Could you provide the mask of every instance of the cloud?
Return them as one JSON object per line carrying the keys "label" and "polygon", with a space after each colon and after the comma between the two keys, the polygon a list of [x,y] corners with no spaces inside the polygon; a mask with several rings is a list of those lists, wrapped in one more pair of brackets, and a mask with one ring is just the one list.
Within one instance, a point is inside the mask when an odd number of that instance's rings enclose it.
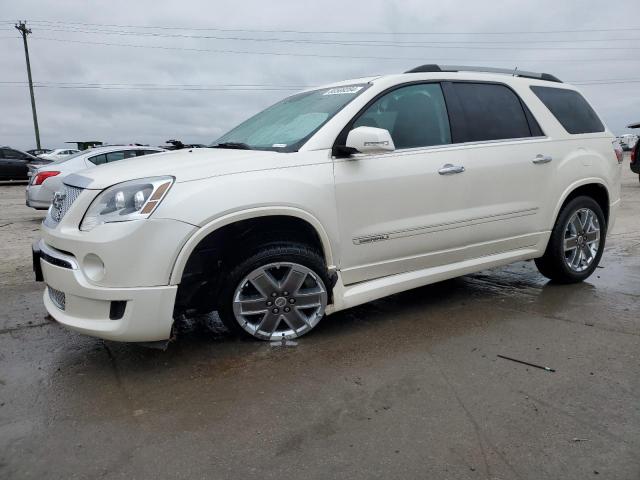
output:
{"label": "cloud", "polygon": [[[0,27],[0,58],[3,82],[27,80],[21,39],[7,19],[29,19],[33,34],[29,37],[33,74],[35,82],[220,85],[224,84],[315,85],[366,75],[400,72],[422,63],[475,64],[547,71],[570,81],[639,78],[636,46],[639,32],[621,30],[634,25],[631,16],[627,25],[620,12],[634,10],[634,0],[619,2],[616,8],[598,1],[480,2],[427,2],[416,0],[329,1],[317,2],[284,1],[274,2],[255,1],[213,2],[200,0],[179,2],[119,1],[89,5],[82,1],[40,2],[25,0],[4,5]],[[36,88],[36,97],[43,146],[58,147],[68,140],[95,139],[110,142],[141,142],[157,145],[172,137],[189,142],[208,143],[236,124],[291,92],[276,90],[235,91],[189,90]],[[640,120],[640,98],[636,93],[640,83],[583,86],[582,90],[614,132],[622,133],[626,124]],[[35,146],[27,87],[0,85],[0,143],[26,149]],[[377,40],[381,43],[431,40],[473,42],[465,44],[440,43],[438,48],[416,47],[407,48],[379,45],[358,46],[277,42],[274,38],[318,41]],[[605,32],[503,35],[376,36],[366,32],[502,32],[583,30],[598,28],[622,29],[617,32]],[[215,36],[262,39],[257,41],[109,34],[95,30]],[[177,28],[162,30],[100,27],[86,24],[172,26]],[[184,30],[179,27],[255,30],[276,30],[262,33]],[[159,48],[123,47],[55,41],[49,39],[150,46]],[[358,34],[296,34],[282,30],[349,32],[365,32]],[[220,50],[262,52],[257,54],[224,53]],[[581,40],[575,43],[552,43],[568,39]],[[165,47],[206,50],[214,51],[174,50]],[[352,56],[357,58],[326,58],[330,56]],[[531,39],[550,43],[527,43]],[[36,23],[59,20],[66,23]]]}

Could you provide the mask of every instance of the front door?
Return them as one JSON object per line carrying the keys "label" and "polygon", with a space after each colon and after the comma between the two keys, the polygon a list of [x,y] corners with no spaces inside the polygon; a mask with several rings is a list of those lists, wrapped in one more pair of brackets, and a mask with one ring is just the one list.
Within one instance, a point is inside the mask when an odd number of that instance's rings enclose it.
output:
{"label": "front door", "polygon": [[343,282],[347,284],[421,268],[428,262],[424,254],[452,246],[451,240],[446,232],[437,227],[451,219],[451,212],[463,206],[455,192],[464,189],[464,175],[454,173],[442,174],[437,172],[450,163],[454,168],[463,166],[466,154],[464,148],[451,147],[451,135],[444,97],[439,83],[425,83],[402,86],[386,93],[371,104],[353,123],[352,128],[367,126],[387,129],[393,138],[396,150],[386,154],[358,155],[345,159],[336,159],[334,169],[341,250],[340,264]]}

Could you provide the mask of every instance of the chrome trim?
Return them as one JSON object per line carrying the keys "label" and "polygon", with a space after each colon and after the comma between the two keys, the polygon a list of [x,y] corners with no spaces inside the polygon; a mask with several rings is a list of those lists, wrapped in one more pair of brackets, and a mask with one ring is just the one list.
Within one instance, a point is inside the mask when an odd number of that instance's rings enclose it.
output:
{"label": "chrome trim", "polygon": [[72,270],[79,270],[79,265],[75,257],[71,255],[62,252],[48,245],[41,239],[38,244],[38,246],[43,253],[55,259],[61,260],[66,262],[70,264]]}
{"label": "chrome trim", "polygon": [[437,171],[441,175],[450,175],[455,174],[462,173],[465,171],[465,167],[460,165],[453,165],[449,163],[448,163],[444,165]]}
{"label": "chrome trim", "polygon": [[544,164],[548,163],[552,161],[552,157],[549,155],[538,154],[532,161],[535,164]]}
{"label": "chrome trim", "polygon": [[429,225],[383,233],[356,237],[352,240],[355,245],[359,245],[392,239],[401,238],[449,230],[481,224],[533,215],[537,214],[538,206],[533,208],[485,216],[450,222]]}
{"label": "chrome trim", "polygon": [[66,308],[66,297],[65,293],[51,287],[47,285],[48,294],[49,292],[49,297],[53,304],[59,309],[64,311]]}
{"label": "chrome trim", "polygon": [[64,217],[77,199],[85,189],[83,189],[63,184],[62,190],[55,192],[48,213],[43,222],[44,225],[49,228],[55,228]]}

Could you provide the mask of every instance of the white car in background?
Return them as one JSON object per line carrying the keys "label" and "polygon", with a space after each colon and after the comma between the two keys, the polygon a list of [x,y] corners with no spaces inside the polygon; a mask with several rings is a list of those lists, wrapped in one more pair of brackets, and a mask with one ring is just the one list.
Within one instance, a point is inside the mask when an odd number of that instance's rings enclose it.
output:
{"label": "white car in background", "polygon": [[35,169],[31,173],[30,180],[26,190],[26,205],[36,209],[48,209],[52,201],[55,192],[62,188],[64,178],[68,175],[94,166],[140,156],[163,152],[163,149],[154,147],[128,146],[110,146],[91,149],[79,152],[73,155]]}
{"label": "white car in background", "polygon": [[63,159],[76,154],[80,152],[79,150],[75,149],[55,149],[47,153],[39,155],[39,157],[48,160],[55,161]]}

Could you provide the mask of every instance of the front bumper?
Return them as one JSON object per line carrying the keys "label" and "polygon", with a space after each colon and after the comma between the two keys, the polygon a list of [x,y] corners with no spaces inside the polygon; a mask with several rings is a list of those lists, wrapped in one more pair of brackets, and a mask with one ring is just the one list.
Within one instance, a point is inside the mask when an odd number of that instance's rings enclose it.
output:
{"label": "front bumper", "polygon": [[43,297],[46,310],[56,321],[69,328],[84,334],[110,340],[133,342],[161,341],[170,338],[173,321],[173,307],[178,286],[161,286],[130,288],[120,288],[104,287],[89,284],[75,264],[69,262],[70,257],[48,246],[42,241],[34,249],[34,269],[37,275],[39,268],[47,286]]}

